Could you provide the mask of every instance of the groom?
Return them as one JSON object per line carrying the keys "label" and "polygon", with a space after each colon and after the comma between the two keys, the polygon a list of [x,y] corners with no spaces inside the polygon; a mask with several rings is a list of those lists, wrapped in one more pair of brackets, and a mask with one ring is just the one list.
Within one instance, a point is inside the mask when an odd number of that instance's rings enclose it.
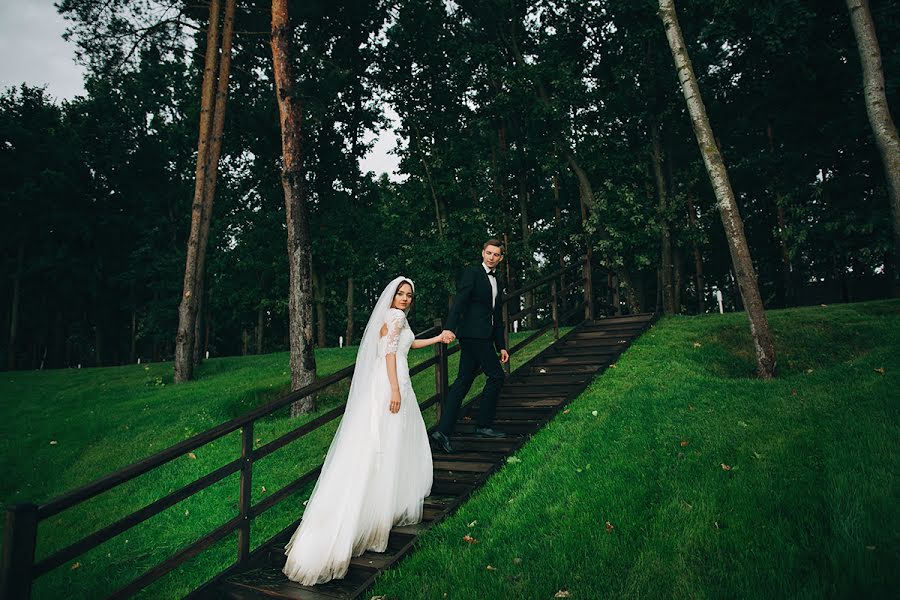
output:
{"label": "groom", "polygon": [[504,379],[504,373],[501,364],[510,360],[505,345],[497,267],[503,259],[502,241],[491,238],[483,244],[481,263],[464,269],[459,280],[457,291],[442,334],[451,341],[458,336],[461,352],[457,378],[450,388],[439,424],[430,437],[449,454],[453,451],[449,438],[453,431],[458,411],[476,376],[479,366],[487,378],[481,397],[477,423],[476,434],[485,437],[505,437],[505,434],[492,429],[497,402]]}

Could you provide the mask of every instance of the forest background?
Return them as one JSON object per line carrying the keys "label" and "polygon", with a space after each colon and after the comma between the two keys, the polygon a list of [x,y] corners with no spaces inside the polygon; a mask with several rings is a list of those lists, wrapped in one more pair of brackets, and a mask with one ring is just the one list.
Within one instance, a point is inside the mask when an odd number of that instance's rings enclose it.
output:
{"label": "forest background", "polygon": [[[722,290],[727,311],[741,309],[728,248],[654,2],[356,0],[291,4],[294,74],[303,116],[303,168],[312,247],[313,338],[319,348],[357,341],[374,296],[399,272],[417,282],[413,327],[422,330],[444,314],[459,267],[476,261],[482,240],[494,234],[508,239],[504,276],[509,289],[581,256],[587,246],[611,275],[596,288],[615,287],[622,310],[694,313],[716,310],[713,291]],[[21,85],[0,96],[0,317],[6,329],[0,344],[5,369],[111,365],[173,358],[194,192],[209,7],[206,3],[151,0],[66,0],[59,4],[86,69],[85,96],[55,102],[44,89]],[[857,46],[844,2],[686,0],[678,3],[681,26],[741,211],[766,307],[868,299],[896,295],[897,261],[883,168],[866,114]],[[262,353],[288,349],[289,279],[281,139],[270,44],[271,3],[241,0],[236,6],[228,99],[200,310],[199,356]],[[872,1],[889,101],[896,116],[900,7],[893,1]],[[386,110],[397,115],[399,178],[361,172],[358,161],[369,151],[366,133],[387,126]],[[98,4],[117,8],[98,14]]]}

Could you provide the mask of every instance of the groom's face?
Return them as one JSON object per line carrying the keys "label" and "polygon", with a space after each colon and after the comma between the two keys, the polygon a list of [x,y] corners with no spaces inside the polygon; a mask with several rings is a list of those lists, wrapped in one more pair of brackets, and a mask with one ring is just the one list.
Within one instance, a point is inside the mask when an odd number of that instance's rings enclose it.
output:
{"label": "groom's face", "polygon": [[488,245],[483,248],[482,255],[484,263],[490,268],[493,269],[502,261],[503,257],[502,250],[500,247],[492,245]]}

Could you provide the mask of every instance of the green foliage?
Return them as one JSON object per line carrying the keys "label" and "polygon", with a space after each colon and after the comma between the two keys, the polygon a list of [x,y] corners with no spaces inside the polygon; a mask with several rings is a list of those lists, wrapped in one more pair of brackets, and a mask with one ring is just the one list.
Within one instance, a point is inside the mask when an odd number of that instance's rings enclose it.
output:
{"label": "green foliage", "polygon": [[[294,58],[303,112],[304,153],[318,299],[324,314],[324,346],[334,346],[347,329],[347,285],[354,278],[356,334],[383,283],[402,272],[419,284],[413,321],[421,327],[442,316],[459,268],[477,260],[481,241],[494,235],[508,238],[509,289],[582,255],[588,243],[601,264],[628,273],[643,308],[655,309],[662,224],[668,223],[680,269],[681,311],[693,310],[697,296],[724,289],[728,307],[740,308],[723,231],[690,126],[654,2],[471,1],[402,0],[366,1],[292,5],[297,54]],[[171,357],[193,186],[206,13],[202,5],[145,1],[66,0],[59,5],[89,72],[86,97],[59,105],[33,91],[7,91],[2,106],[4,175],[0,181],[4,258],[0,278],[20,287],[15,347],[3,336],[3,349],[19,367],[119,364]],[[882,173],[862,102],[858,58],[846,11],[840,3],[679,1],[679,17],[738,200],[765,301],[770,306],[885,295],[891,275],[890,220]],[[272,84],[269,3],[240,2],[221,164],[207,261],[206,312],[209,349],[213,357],[255,351],[286,350],[288,284],[278,116]],[[874,5],[889,100],[896,104],[899,20],[895,1]],[[359,161],[394,113],[400,163],[396,181],[360,171]],[[570,149],[592,184],[594,209],[582,221],[580,187],[563,150]],[[660,137],[667,206],[660,212],[649,150],[654,133]],[[697,291],[692,257],[696,244],[707,284]],[[6,323],[12,322],[13,305],[0,308]],[[688,198],[694,206],[695,225],[689,225]]]}

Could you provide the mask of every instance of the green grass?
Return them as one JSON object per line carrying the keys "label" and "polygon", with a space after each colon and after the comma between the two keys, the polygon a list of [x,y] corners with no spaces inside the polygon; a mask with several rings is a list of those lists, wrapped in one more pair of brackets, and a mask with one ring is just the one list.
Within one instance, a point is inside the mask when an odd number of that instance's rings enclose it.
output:
{"label": "green grass", "polygon": [[[410,556],[380,578],[372,593],[390,598],[548,598],[565,589],[572,598],[821,598],[896,597],[900,584],[900,301],[888,301],[769,312],[782,372],[777,380],[766,382],[748,377],[754,370],[748,330],[743,314],[664,319],[635,343],[619,361],[515,455],[517,459],[493,476],[456,514],[426,533]],[[478,543],[463,541],[470,534]]]}
{"label": "green grass", "polygon": [[[0,373],[0,446],[4,478],[0,479],[0,499],[4,506],[19,502],[43,502],[228,420],[285,393],[289,389],[288,354],[211,359],[203,364],[194,383],[172,386],[172,363],[159,363],[111,368]],[[35,581],[34,598],[97,598],[109,593],[237,515],[238,477],[237,473]],[[37,553],[39,559],[181,487],[240,456],[240,431],[195,450],[195,458],[186,455],[115,489],[40,523]],[[320,463],[340,420],[336,420],[254,464],[252,502],[259,501]],[[237,544],[235,533],[141,593],[144,598],[175,598],[183,596],[235,561]],[[347,382],[319,394],[319,412],[291,421],[286,409],[256,423],[254,430],[255,445],[262,445],[346,400]],[[253,549],[302,515],[302,503],[311,491],[311,486],[256,518],[252,526],[251,545]],[[354,362],[356,348],[317,350],[319,375],[331,374]],[[433,368],[414,377],[413,383],[420,402],[434,394]],[[553,341],[547,334],[512,357],[513,369]],[[431,357],[433,348],[411,351],[411,365]],[[455,375],[459,353],[450,358],[451,375]],[[435,419],[434,407],[423,415],[430,425]],[[481,391],[479,380],[469,396]],[[514,334],[513,342],[528,334]]]}

